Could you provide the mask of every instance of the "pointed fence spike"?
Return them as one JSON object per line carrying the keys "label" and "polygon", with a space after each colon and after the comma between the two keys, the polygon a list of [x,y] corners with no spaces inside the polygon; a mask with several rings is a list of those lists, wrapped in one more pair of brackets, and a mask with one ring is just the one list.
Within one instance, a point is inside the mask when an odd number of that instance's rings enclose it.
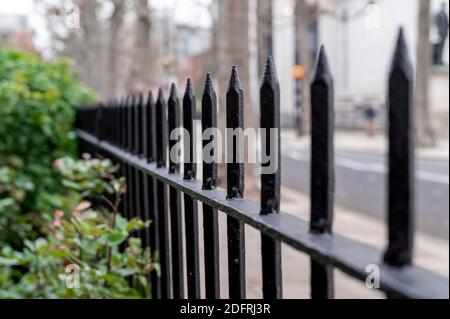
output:
{"label": "pointed fence spike", "polygon": [[398,33],[392,61],[391,66],[390,74],[398,72],[402,73],[408,80],[413,80],[413,71],[412,64],[410,60],[409,51],[406,42],[403,28],[400,26]]}
{"label": "pointed fence spike", "polygon": [[[172,274],[170,270],[170,263],[171,258],[170,251],[170,227],[167,200],[168,202],[167,189],[167,185],[163,182],[157,179],[156,183],[157,209],[159,228],[159,242],[160,248],[159,252],[160,256],[161,272],[160,278],[161,284],[161,298],[171,298],[172,287],[171,280]],[[166,108],[166,104],[163,93],[160,87],[158,94],[158,98],[155,105],[156,123],[156,167],[163,169],[166,167],[167,155],[167,129]]]}
{"label": "pointed fence spike", "polygon": [[128,113],[127,118],[128,126],[127,124],[128,134],[128,144],[127,144],[129,152],[133,152],[134,132],[134,124],[133,126],[134,115],[135,95],[130,95],[130,99],[128,107]]}
{"label": "pointed fence spike", "polygon": [[331,73],[329,67],[328,58],[323,45],[320,48],[316,61],[312,78],[311,82],[323,80],[324,79],[331,80]]}
{"label": "pointed fence spike", "polygon": [[[218,210],[204,203],[203,208],[204,249],[205,259],[204,257],[205,280],[205,295],[207,299],[216,299],[220,298],[219,245]],[[217,141],[213,134],[206,139],[202,139],[203,153],[203,173],[202,188],[205,190],[211,190],[217,187],[217,160],[216,156],[217,148]],[[204,90],[202,98],[202,131],[209,130],[217,130],[217,98],[213,88],[211,74],[207,73],[204,86]],[[210,151],[207,150],[208,145]]]}
{"label": "pointed fence spike", "polygon": [[278,77],[277,79],[276,69],[273,60],[274,59],[270,56],[268,56],[264,69],[263,76],[263,83],[278,83]]}
{"label": "pointed fence spike", "polygon": [[175,130],[180,128],[180,112],[179,99],[177,95],[176,85],[172,83],[170,91],[170,95],[168,101],[168,133],[167,131],[169,150],[169,173],[179,173],[180,162],[180,158],[175,158],[176,154],[171,151],[176,145],[179,141],[175,139],[170,138],[171,133]]}
{"label": "pointed fence spike", "polygon": [[[281,180],[280,163],[281,156],[280,149],[280,137],[279,133],[280,125],[280,95],[276,72],[272,59],[269,55],[265,66],[263,79],[260,90],[260,124],[262,136],[261,137],[261,153],[264,160],[261,166],[261,204],[260,213],[264,215],[275,213],[279,213],[280,203],[280,184]],[[282,297],[281,263],[281,243],[265,234],[261,233],[261,242],[263,293],[264,299],[278,299]]]}
{"label": "pointed fence spike", "polygon": [[172,83],[170,89],[169,99],[170,98],[177,98],[177,91],[175,83]]}
{"label": "pointed fence spike", "polygon": [[136,101],[134,107],[134,153],[139,156],[141,155],[141,145],[142,133],[141,135],[142,129],[142,111],[141,113],[143,98],[141,93],[139,93],[136,98]]}
{"label": "pointed fence spike", "polygon": [[[186,253],[189,257],[186,262],[187,276],[187,284],[188,298],[193,298],[195,299],[200,297],[200,277],[199,254],[198,220],[197,203],[190,195],[184,193],[185,221]],[[183,139],[184,143],[184,174],[183,178],[186,180],[194,180],[196,176],[195,149],[195,140],[193,123],[196,107],[196,98],[192,86],[191,80],[187,78],[186,88],[183,100],[183,124],[185,135]]]}
{"label": "pointed fence spike", "polygon": [[[243,198],[244,192],[244,143],[242,134],[239,134],[239,130],[243,130],[244,126],[244,103],[243,92],[241,88],[236,68],[233,65],[228,89],[226,93],[226,108],[227,150],[227,199],[238,199]],[[230,299],[244,299],[246,294],[245,287],[245,235],[244,224],[240,221],[229,215],[227,217],[228,254],[229,288],[229,295]],[[235,130],[238,134],[233,134]]]}
{"label": "pointed fence spike", "polygon": [[238,72],[237,67],[233,65],[229,82],[229,86],[228,89],[234,88],[235,89],[240,90],[241,88],[240,80]]}
{"label": "pointed fence spike", "polygon": [[226,106],[227,152],[227,198],[242,198],[244,194],[244,143],[242,134],[233,134],[234,130],[244,129],[244,99],[243,92],[240,86],[240,82],[236,67],[234,65],[232,68],[228,89],[226,93]]}
{"label": "pointed fence spike", "polygon": [[185,93],[183,99],[183,126],[187,135],[183,140],[184,142],[184,148],[185,152],[184,157],[184,179],[190,180],[196,178],[195,150],[194,148],[195,142],[194,137],[195,137],[193,124],[196,108],[196,99],[195,94],[192,87],[191,81],[188,77],[187,81]]}
{"label": "pointed fence spike", "polygon": [[[310,214],[310,231],[317,234],[331,233],[332,231],[334,196],[334,143],[333,139],[334,129],[334,105],[333,80],[329,69],[328,62],[324,47],[322,46],[317,57],[314,73],[311,84],[311,141],[310,198],[311,205]],[[334,298],[333,268],[331,266],[311,258],[311,297],[315,299]]]}
{"label": "pointed fence spike", "polygon": [[159,89],[158,96],[156,103],[155,109],[156,119],[155,117],[156,125],[156,161],[157,167],[165,167],[166,165],[167,139],[167,133],[166,129],[167,125],[166,114],[166,104],[164,99],[164,95],[161,88]]}
{"label": "pointed fence spike", "polygon": [[[151,175],[147,175],[146,178],[147,188],[146,188],[148,196],[146,195],[148,211],[148,220],[153,221],[147,229],[147,235],[150,248],[154,251],[159,251],[159,218],[157,202],[158,202],[156,186],[155,180]],[[156,157],[156,120],[155,103],[152,91],[150,89],[147,96],[145,117],[147,134],[146,141],[147,146],[146,149],[146,157],[148,162],[153,162]],[[152,272],[150,276],[152,293],[155,299],[161,297],[161,283],[160,279],[156,273]]]}
{"label": "pointed fence spike", "polygon": [[[173,297],[176,299],[180,299],[184,297],[183,255],[182,246],[183,248],[182,237],[181,193],[173,186],[169,186],[169,216],[171,227],[170,235],[172,246],[171,252],[172,262],[172,271]],[[176,85],[172,82],[170,89],[170,94],[168,100],[168,132],[167,130],[169,149],[169,166],[168,170],[169,174],[178,174],[180,170],[180,153],[174,151],[179,141],[178,133],[175,140],[171,134],[180,128],[180,108]]]}
{"label": "pointed fence spike", "polygon": [[[205,152],[203,155],[203,182],[202,187],[209,190],[214,189],[217,185],[217,145],[217,141],[213,135],[210,135],[208,139],[203,139],[203,149]],[[203,96],[202,97],[202,130],[217,130],[217,97],[213,87],[211,75],[208,73],[205,80]],[[207,147],[210,146],[211,151],[207,153]],[[212,157],[207,161],[205,161],[206,157]]]}
{"label": "pointed fence spike", "polygon": [[389,143],[388,166],[388,246],[384,256],[384,261],[388,264],[394,266],[402,266],[412,264],[414,238],[414,135],[413,131],[414,121],[413,91],[414,87],[413,78],[413,70],[407,52],[407,48],[402,29],[400,29],[398,37],[388,84],[388,139]]}
{"label": "pointed fence spike", "polygon": [[146,109],[146,114],[147,140],[146,138],[147,148],[146,157],[148,162],[153,162],[155,158],[155,147],[156,143],[155,138],[155,104],[152,92],[153,91],[149,90],[147,98]]}

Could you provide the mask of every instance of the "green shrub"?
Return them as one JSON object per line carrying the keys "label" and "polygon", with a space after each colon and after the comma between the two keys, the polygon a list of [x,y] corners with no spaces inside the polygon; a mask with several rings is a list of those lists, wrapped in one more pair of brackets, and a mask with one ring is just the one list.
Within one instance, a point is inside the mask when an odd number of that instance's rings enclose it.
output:
{"label": "green shrub", "polygon": [[35,55],[8,48],[0,48],[0,245],[4,242],[20,245],[20,237],[37,235],[29,232],[37,227],[30,228],[37,214],[62,205],[61,197],[53,196],[61,190],[61,184],[50,164],[57,158],[66,155],[76,155],[76,140],[73,132],[74,110],[73,106],[93,101],[94,97],[92,92],[84,87],[77,79],[67,59],[54,62],[47,62]]}
{"label": "green shrub", "polygon": [[[139,238],[130,237],[130,233],[135,233],[147,227],[150,223],[134,218],[129,221],[119,215],[118,210],[122,196],[125,191],[124,179],[115,177],[117,169],[109,160],[87,159],[83,161],[65,158],[55,161],[54,166],[62,181],[64,191],[70,198],[74,199],[73,204],[64,210],[59,209],[49,216],[42,227],[46,236],[31,240],[25,239],[23,250],[15,250],[8,246],[4,246],[0,254],[0,298],[150,298],[150,290],[148,279],[151,271],[159,270],[158,265],[152,261],[148,247],[144,249]],[[79,279],[67,272],[76,268],[79,273]]]}

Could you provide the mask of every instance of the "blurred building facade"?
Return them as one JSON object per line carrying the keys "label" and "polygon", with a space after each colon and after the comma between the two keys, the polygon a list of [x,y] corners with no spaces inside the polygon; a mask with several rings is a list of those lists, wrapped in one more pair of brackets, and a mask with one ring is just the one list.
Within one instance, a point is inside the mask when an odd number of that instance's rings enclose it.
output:
{"label": "blurred building facade", "polygon": [[27,15],[7,14],[0,14],[0,45],[7,45],[24,50],[32,52],[37,52],[34,42],[33,37],[33,32],[29,24],[28,17]]}
{"label": "blurred building facade", "polygon": [[[310,30],[310,43],[325,44],[335,82],[336,125],[343,127],[360,127],[364,125],[362,107],[369,103],[380,111],[381,119],[380,124],[382,127],[386,92],[386,82],[393,51],[393,47],[399,26],[404,27],[412,61],[415,66],[418,35],[418,20],[419,0],[398,0],[394,1],[380,0],[375,1],[357,0],[310,0],[311,4],[317,7],[317,15],[314,28]],[[296,105],[296,80],[289,76],[292,67],[295,63],[294,56],[294,21],[291,8],[295,5],[293,0],[274,0],[274,56],[280,77],[284,125],[294,125],[293,121]],[[433,66],[430,81],[430,102],[433,124],[440,132],[448,136],[449,95],[448,90],[449,74],[448,70],[449,60],[449,46],[447,37],[443,52],[444,66]],[[448,15],[449,0],[432,0],[431,5],[433,17],[439,10],[443,2]],[[430,38],[431,42],[436,41],[437,29],[432,18],[431,33]]]}

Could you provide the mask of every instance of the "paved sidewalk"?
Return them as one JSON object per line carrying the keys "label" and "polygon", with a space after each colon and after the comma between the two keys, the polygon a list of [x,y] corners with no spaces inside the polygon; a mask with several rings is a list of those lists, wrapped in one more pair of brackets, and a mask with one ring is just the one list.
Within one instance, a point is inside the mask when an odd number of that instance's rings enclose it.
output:
{"label": "paved sidewalk", "polygon": [[[372,137],[370,137],[363,131],[356,130],[352,131],[346,130],[337,130],[335,133],[335,149],[342,151],[350,151],[373,154],[386,154],[387,148],[387,140],[386,135],[379,133]],[[428,148],[417,148],[416,153],[417,157],[422,159],[441,160],[449,160],[449,140],[439,140],[436,147]],[[301,147],[308,147],[310,143],[310,136],[298,137],[294,129],[283,129],[281,135],[283,144],[288,144],[295,143]]]}

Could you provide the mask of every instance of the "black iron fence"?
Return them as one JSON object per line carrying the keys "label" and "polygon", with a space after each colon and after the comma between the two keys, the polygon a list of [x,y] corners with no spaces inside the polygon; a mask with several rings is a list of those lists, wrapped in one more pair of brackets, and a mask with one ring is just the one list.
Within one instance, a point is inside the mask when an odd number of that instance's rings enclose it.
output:
{"label": "black iron fence", "polygon": [[[281,242],[311,256],[311,298],[333,298],[333,268],[337,268],[355,278],[365,281],[368,275],[366,266],[374,264],[379,266],[380,289],[390,297],[423,298],[448,298],[448,279],[413,264],[412,257],[414,233],[413,190],[414,167],[413,162],[413,71],[408,59],[402,32],[400,32],[388,81],[389,120],[388,187],[388,246],[385,252],[332,232],[334,182],[333,143],[334,112],[333,107],[333,82],[323,48],[320,50],[311,84],[311,214],[309,223],[292,215],[280,212],[280,167],[272,174],[261,174],[261,201],[244,199],[244,165],[234,160],[227,163],[227,190],[216,188],[217,163],[202,162],[202,181],[196,180],[196,165],[193,160],[195,144],[192,138],[185,142],[184,174],[180,176],[180,164],[168,155],[168,149],[178,141],[167,138],[171,132],[182,125],[192,136],[196,99],[189,79],[182,102],[182,116],[175,86],[172,85],[167,108],[161,89],[155,103],[151,91],[147,98],[130,96],[111,103],[78,107],[76,126],[82,151],[106,155],[118,163],[127,181],[127,190],[121,212],[128,217],[136,216],[154,221],[149,230],[141,234],[145,243],[158,252],[161,269],[160,277],[153,275],[151,279],[153,297],[158,298],[200,298],[201,285],[200,280],[198,219],[197,202],[202,204],[204,243],[204,290],[206,298],[220,298],[219,274],[219,249],[218,210],[227,215],[228,271],[229,298],[246,298],[244,224],[248,224],[260,231],[261,239],[263,298],[282,298]],[[260,92],[260,128],[280,128],[280,105],[279,88],[273,62],[269,57],[265,70]],[[226,128],[243,128],[243,94],[236,69],[233,67],[226,98]],[[208,73],[203,93],[201,121],[203,130],[217,127],[217,102],[210,75]],[[276,150],[270,150],[270,161],[279,161],[280,147],[279,142]],[[263,152],[271,148],[267,142],[275,136],[270,136],[260,145]],[[212,136],[202,144],[217,143],[216,137]],[[239,153],[235,140],[232,151]]]}

